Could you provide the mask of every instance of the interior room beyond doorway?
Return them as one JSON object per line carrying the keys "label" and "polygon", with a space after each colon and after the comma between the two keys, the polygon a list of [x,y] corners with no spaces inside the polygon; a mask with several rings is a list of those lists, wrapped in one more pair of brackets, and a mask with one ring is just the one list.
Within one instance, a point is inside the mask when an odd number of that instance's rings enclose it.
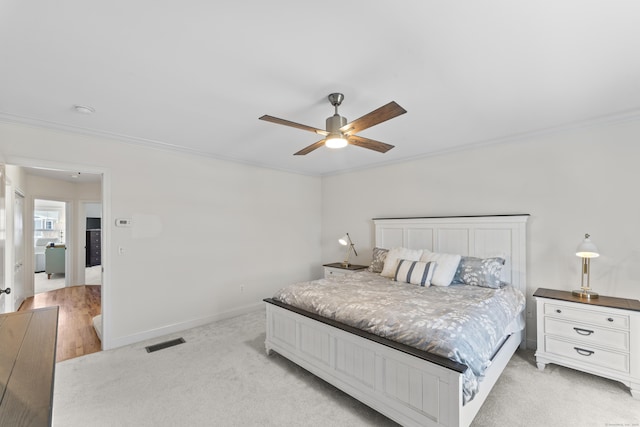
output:
{"label": "interior room beyond doorway", "polygon": [[[66,229],[68,222],[65,202],[52,200],[34,199],[34,294],[47,292],[69,286],[67,273],[68,263],[66,259],[69,255]],[[85,241],[84,248],[80,249],[85,257],[85,271],[83,285],[101,285],[101,203],[83,203],[84,215],[79,219],[85,226]]]}
{"label": "interior room beyond doorway", "polygon": [[41,293],[65,287],[67,282],[66,267],[66,230],[67,216],[66,203],[62,201],[35,199],[34,204],[33,232],[34,240],[34,293]]}

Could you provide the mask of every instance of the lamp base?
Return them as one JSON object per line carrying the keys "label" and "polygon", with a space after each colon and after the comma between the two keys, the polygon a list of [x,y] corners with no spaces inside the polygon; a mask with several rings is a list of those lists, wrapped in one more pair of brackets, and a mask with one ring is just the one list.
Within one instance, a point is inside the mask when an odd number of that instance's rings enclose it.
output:
{"label": "lamp base", "polygon": [[589,300],[590,299],[597,299],[599,296],[599,294],[589,289],[579,289],[581,290],[576,290],[572,291],[572,295],[575,296]]}

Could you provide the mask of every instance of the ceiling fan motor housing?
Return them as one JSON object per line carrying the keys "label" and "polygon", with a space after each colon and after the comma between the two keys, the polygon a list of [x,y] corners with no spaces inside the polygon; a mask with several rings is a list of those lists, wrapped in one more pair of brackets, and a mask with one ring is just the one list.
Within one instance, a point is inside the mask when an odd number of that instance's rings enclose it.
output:
{"label": "ceiling fan motor housing", "polygon": [[344,117],[336,114],[326,119],[326,130],[331,134],[336,133],[340,134],[340,128],[347,124],[347,119]]}

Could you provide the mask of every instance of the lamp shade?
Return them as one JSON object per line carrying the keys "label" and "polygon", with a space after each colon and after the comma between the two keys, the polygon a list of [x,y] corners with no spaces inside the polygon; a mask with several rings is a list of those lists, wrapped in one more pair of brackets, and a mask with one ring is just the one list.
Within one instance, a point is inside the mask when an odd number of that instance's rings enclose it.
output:
{"label": "lamp shade", "polygon": [[342,264],[345,267],[349,267],[349,258],[352,251],[357,257],[358,255],[355,249],[355,245],[354,244],[350,238],[349,233],[347,233],[337,241],[343,246],[347,246],[347,250],[345,255],[345,259]]}
{"label": "lamp shade", "polygon": [[327,138],[325,142],[325,146],[329,148],[336,149],[346,147],[348,144],[347,140],[341,134],[337,133],[335,134],[330,134]]}
{"label": "lamp shade", "polygon": [[591,242],[589,234],[585,234],[585,238],[576,249],[576,256],[584,258],[592,258],[599,257],[600,255],[597,248],[594,243]]}

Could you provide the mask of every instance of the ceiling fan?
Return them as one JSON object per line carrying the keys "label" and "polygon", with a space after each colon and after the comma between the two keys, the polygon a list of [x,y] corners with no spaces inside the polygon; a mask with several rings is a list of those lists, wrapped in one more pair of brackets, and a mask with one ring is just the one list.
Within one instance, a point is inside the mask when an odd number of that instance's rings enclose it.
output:
{"label": "ceiling fan", "polygon": [[330,102],[335,108],[335,114],[326,119],[326,130],[324,130],[267,115],[264,115],[258,119],[309,131],[325,137],[321,140],[316,142],[293,154],[296,155],[305,155],[324,145],[330,148],[341,148],[350,144],[384,153],[393,148],[392,145],[356,135],[356,133],[405,113],[407,112],[399,105],[393,101],[347,124],[347,119],[338,114],[338,108],[344,99],[344,95],[340,93],[333,93],[328,96]]}

